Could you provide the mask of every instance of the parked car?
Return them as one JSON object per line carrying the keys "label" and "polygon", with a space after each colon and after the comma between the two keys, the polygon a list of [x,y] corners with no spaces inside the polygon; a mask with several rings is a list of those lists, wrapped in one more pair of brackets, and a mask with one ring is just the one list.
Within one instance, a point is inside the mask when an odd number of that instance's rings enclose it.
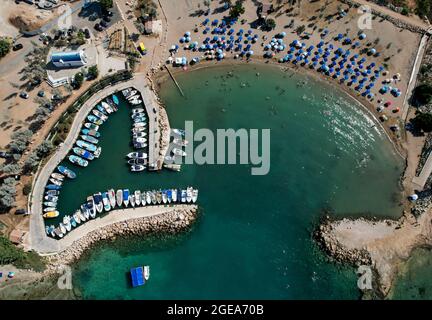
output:
{"label": "parked car", "polygon": [[4,159],[11,157],[11,154],[7,152],[3,151],[0,151],[0,158],[6,158]]}
{"label": "parked car", "polygon": [[108,16],[104,16],[103,18],[103,22],[104,21],[108,23],[111,22],[111,18]]}
{"label": "parked car", "polygon": [[106,14],[107,16],[111,17],[115,14],[111,11],[107,11]]}
{"label": "parked car", "polygon": [[17,209],[15,212],[16,215],[22,215],[27,214],[27,211],[24,209]]}
{"label": "parked car", "polygon": [[101,25],[99,26],[103,26],[101,27],[105,28],[109,25],[108,24],[106,21],[102,20],[101,20],[99,24]]}
{"label": "parked car", "polygon": [[89,29],[85,28],[87,29],[84,29],[84,34],[86,39],[90,39],[90,33]]}
{"label": "parked car", "polygon": [[29,97],[28,93],[23,91],[19,94],[20,97],[24,99],[28,99]]}
{"label": "parked car", "polygon": [[39,91],[37,95],[40,97],[44,97],[45,96],[45,92],[41,90],[42,91]]}
{"label": "parked car", "polygon": [[12,51],[17,51],[23,48],[23,45],[20,43],[18,43],[14,45],[12,49],[14,50]]}
{"label": "parked car", "polygon": [[51,100],[54,100],[52,101],[57,100],[61,100],[61,96],[60,96],[56,94],[54,94],[53,96],[52,94]]}

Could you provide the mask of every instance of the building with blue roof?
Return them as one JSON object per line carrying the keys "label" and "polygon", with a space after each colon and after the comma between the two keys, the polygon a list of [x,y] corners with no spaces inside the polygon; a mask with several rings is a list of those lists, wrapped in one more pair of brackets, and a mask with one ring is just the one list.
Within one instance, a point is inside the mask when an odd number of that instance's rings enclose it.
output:
{"label": "building with blue roof", "polygon": [[56,53],[52,53],[51,56],[50,60],[53,64],[55,66],[59,68],[71,68],[84,66],[87,62],[87,58],[84,52],[81,50],[82,51],[60,52]]}

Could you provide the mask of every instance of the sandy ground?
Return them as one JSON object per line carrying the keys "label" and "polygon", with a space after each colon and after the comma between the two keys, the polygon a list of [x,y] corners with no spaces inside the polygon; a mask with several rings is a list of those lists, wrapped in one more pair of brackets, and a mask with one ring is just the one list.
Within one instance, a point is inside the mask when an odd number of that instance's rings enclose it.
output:
{"label": "sandy ground", "polygon": [[406,213],[400,220],[396,221],[387,220],[375,222],[359,219],[354,221],[346,219],[332,223],[332,234],[343,247],[348,250],[356,249],[360,250],[365,249],[371,255],[372,263],[380,276],[379,283],[384,294],[388,294],[392,284],[401,267],[409,257],[413,249],[417,247],[432,247],[432,212],[429,211],[416,220],[412,215]]}

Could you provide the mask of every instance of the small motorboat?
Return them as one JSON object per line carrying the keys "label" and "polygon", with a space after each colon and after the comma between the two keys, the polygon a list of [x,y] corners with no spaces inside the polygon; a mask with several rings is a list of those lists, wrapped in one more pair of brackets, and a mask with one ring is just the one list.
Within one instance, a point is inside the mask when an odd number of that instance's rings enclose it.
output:
{"label": "small motorboat", "polygon": [[118,191],[117,189],[116,196],[116,202],[118,207],[121,207],[123,203],[123,190],[119,189]]}
{"label": "small motorboat", "polygon": [[152,190],[154,191],[151,191],[151,202],[153,205],[157,204],[156,191]]}
{"label": "small motorboat", "polygon": [[133,89],[130,89],[128,93],[124,96],[127,100],[128,99],[133,96],[137,94],[138,91]]}
{"label": "small motorboat", "polygon": [[107,192],[103,192],[102,195],[103,202],[104,208],[105,211],[107,212],[111,210],[111,207]]}
{"label": "small motorboat", "polygon": [[108,114],[105,108],[100,105],[97,105],[96,108],[98,110],[105,115],[109,115]]}
{"label": "small motorboat", "polygon": [[160,190],[156,192],[156,199],[158,204],[161,204],[162,202],[162,191]]}
{"label": "small motorboat", "polygon": [[94,155],[88,151],[78,147],[74,147],[73,150],[73,151],[76,155],[80,156],[85,159],[88,160],[92,160],[94,159]]}
{"label": "small motorboat", "polygon": [[100,104],[102,104],[102,108],[103,106],[109,115],[110,114],[114,112],[113,108],[106,102],[104,101]]}
{"label": "small motorboat", "polygon": [[98,213],[102,213],[103,211],[103,201],[102,194],[100,192],[93,195],[93,199],[95,204],[96,209]]}
{"label": "small motorboat", "polygon": [[129,194],[129,189],[124,189],[123,192],[123,202],[126,207],[129,205],[129,198],[130,192]]}
{"label": "small motorboat", "polygon": [[88,142],[81,140],[79,140],[76,142],[77,146],[78,146],[87,150],[91,152],[95,152],[97,150],[97,146],[94,145]]}
{"label": "small motorboat", "polygon": [[64,166],[58,166],[57,168],[59,172],[66,176],[67,177],[71,179],[75,179],[76,178],[76,174],[71,170]]}
{"label": "small motorboat", "polygon": [[81,210],[77,210],[77,212],[76,212],[78,215],[81,222],[85,222],[87,220],[84,214]]}
{"label": "small motorboat", "polygon": [[93,220],[96,216],[96,209],[93,197],[92,196],[88,196],[90,197],[87,197],[87,201],[86,206],[88,210],[90,216]]}
{"label": "small motorboat", "polygon": [[141,205],[141,191],[137,190],[134,193],[135,203],[137,206]]}
{"label": "small motorboat", "polygon": [[99,126],[103,124],[104,122],[99,118],[93,115],[88,115],[87,118],[87,120],[94,124]]}
{"label": "small motorboat", "polygon": [[82,212],[84,216],[84,220],[88,220],[90,219],[90,215],[89,210],[86,205],[87,204],[83,204],[82,206],[81,204],[81,212]]}
{"label": "small motorboat", "polygon": [[61,193],[57,190],[49,190],[45,192],[45,195],[48,196],[57,196]]}
{"label": "small motorboat", "polygon": [[[53,202],[47,201],[48,202],[43,202],[43,205],[46,207],[55,207],[57,206],[57,202]],[[53,211],[55,211],[54,209]]]}
{"label": "small motorboat", "polygon": [[132,133],[137,133],[146,131],[146,128],[144,127],[136,127],[132,129],[131,128]]}
{"label": "small motorboat", "polygon": [[192,200],[192,190],[194,190],[190,187],[188,187],[186,191],[186,200],[189,204]]}
{"label": "small motorboat", "polygon": [[142,131],[141,132],[133,133],[133,138],[142,138],[147,136],[147,133]]}
{"label": "small motorboat", "polygon": [[52,172],[51,177],[59,181],[63,181],[65,177],[65,176],[59,173],[53,173]]}
{"label": "small motorboat", "polygon": [[98,144],[99,140],[97,138],[87,135],[81,135],[81,139],[90,143],[94,144]]}
{"label": "small motorboat", "polygon": [[130,197],[130,202],[133,208],[134,206],[135,208],[135,203],[136,205],[135,200],[135,196],[133,193]]}
{"label": "small motorboat", "polygon": [[186,202],[186,190],[181,190],[181,202],[184,203]]}
{"label": "small motorboat", "polygon": [[113,93],[112,98],[113,102],[117,105],[119,105],[120,102],[118,97],[114,94]]}
{"label": "small motorboat", "polygon": [[128,162],[129,165],[145,165],[147,164],[147,160],[146,159],[138,158],[132,158],[134,159],[129,159]]}
{"label": "small motorboat", "polygon": [[132,165],[131,168],[131,172],[140,172],[145,170],[145,166],[141,165]]}
{"label": "small motorboat", "polygon": [[47,207],[42,210],[45,212],[47,212],[56,211],[56,207],[55,206],[53,207]]}
{"label": "small motorboat", "polygon": [[128,154],[127,157],[131,159],[147,159],[147,153],[141,152],[132,152]]}
{"label": "small motorboat", "polygon": [[151,193],[152,192],[148,191],[146,193],[146,202],[149,206],[152,202],[152,198]]}
{"label": "small motorboat", "polygon": [[171,189],[167,189],[169,190],[166,190],[166,192],[168,203],[171,203],[172,201],[172,193]]}
{"label": "small motorboat", "polygon": [[93,154],[95,158],[99,158],[101,154],[102,148],[103,147],[98,147],[96,151],[95,150]]}
{"label": "small motorboat", "polygon": [[100,111],[96,109],[93,109],[92,112],[94,115],[104,122],[108,119],[108,116],[104,114]]}
{"label": "small motorboat", "polygon": [[142,137],[134,139],[136,143],[143,143],[147,142],[147,139]]}
{"label": "small motorboat", "polygon": [[146,111],[142,108],[135,108],[133,109],[132,110],[132,114],[144,114],[145,112]]}
{"label": "small motorboat", "polygon": [[101,134],[97,131],[88,129],[82,129],[81,132],[82,134],[91,136],[96,138],[100,138]]}
{"label": "small motorboat", "polygon": [[146,282],[149,279],[150,275],[150,267],[148,266],[144,266],[143,271],[144,269],[144,278]]}
{"label": "small motorboat", "polygon": [[177,189],[172,189],[172,200],[173,202],[177,202]]}
{"label": "small motorboat", "polygon": [[50,178],[49,181],[54,184],[58,186],[61,186],[63,184],[62,181],[52,178]]}
{"label": "small motorboat", "polygon": [[88,165],[88,161],[81,158],[75,155],[70,155],[68,158],[71,163],[76,164],[82,167],[87,167]]}
{"label": "small motorboat", "polygon": [[139,99],[140,97],[140,95],[138,94],[133,94],[135,95],[131,95],[125,98],[130,101],[131,100],[135,99]]}
{"label": "small motorboat", "polygon": [[165,204],[168,202],[167,193],[164,189],[162,192],[162,202]]}
{"label": "small motorboat", "polygon": [[72,226],[70,220],[70,216],[66,215],[67,216],[64,216],[63,220],[63,224],[67,231],[68,232],[70,232],[72,228]]}
{"label": "small motorboat", "polygon": [[55,218],[59,216],[59,212],[57,211],[49,211],[51,212],[47,212],[43,214],[43,218],[47,219],[54,218]]}
{"label": "small motorboat", "polygon": [[114,209],[116,205],[116,195],[114,189],[110,189],[109,191],[108,189],[108,196],[110,203],[111,208]]}
{"label": "small motorboat", "polygon": [[184,136],[185,136],[185,131],[180,129],[171,129],[172,132],[177,135]]}
{"label": "small motorboat", "polygon": [[48,196],[44,196],[44,198],[46,201],[57,202],[58,200],[58,196],[52,196],[46,195]]}
{"label": "small motorboat", "polygon": [[142,192],[141,195],[141,205],[144,206],[146,205],[146,192]]}
{"label": "small motorboat", "polygon": [[187,146],[188,142],[187,140],[184,140],[176,138],[173,141],[173,143],[179,146]]}
{"label": "small motorboat", "polygon": [[61,222],[59,225],[59,227],[61,232],[64,236],[67,232],[67,231],[65,227]]}
{"label": "small motorboat", "polygon": [[128,103],[131,103],[133,105],[138,105],[142,103],[142,100],[138,99],[132,99],[128,101],[130,102]]}
{"label": "small motorboat", "polygon": [[99,130],[99,126],[93,123],[86,123],[84,124],[85,128],[92,130],[98,131]]}
{"label": "small motorboat", "polygon": [[73,216],[74,221],[78,224],[82,223],[81,222],[79,211],[78,209],[73,215],[72,218]]}
{"label": "small motorboat", "polygon": [[61,188],[62,187],[57,185],[51,184],[47,184],[45,188],[48,190],[60,190]]}
{"label": "small motorboat", "polygon": [[142,128],[146,127],[146,123],[142,122],[138,122],[133,124],[134,128],[140,127],[144,127]]}
{"label": "small motorboat", "polygon": [[192,192],[192,201],[194,204],[197,200],[198,196],[198,189],[193,189]]}

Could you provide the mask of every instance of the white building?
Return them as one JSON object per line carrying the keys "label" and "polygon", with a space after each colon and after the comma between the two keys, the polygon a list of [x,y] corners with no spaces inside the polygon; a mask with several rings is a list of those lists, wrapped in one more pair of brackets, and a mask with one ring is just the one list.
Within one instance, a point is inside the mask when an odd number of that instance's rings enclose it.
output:
{"label": "white building", "polygon": [[55,66],[59,68],[71,68],[84,66],[87,62],[87,58],[84,52],[82,51],[75,51],[71,52],[66,52],[52,53],[51,56],[50,60],[53,64]]}

